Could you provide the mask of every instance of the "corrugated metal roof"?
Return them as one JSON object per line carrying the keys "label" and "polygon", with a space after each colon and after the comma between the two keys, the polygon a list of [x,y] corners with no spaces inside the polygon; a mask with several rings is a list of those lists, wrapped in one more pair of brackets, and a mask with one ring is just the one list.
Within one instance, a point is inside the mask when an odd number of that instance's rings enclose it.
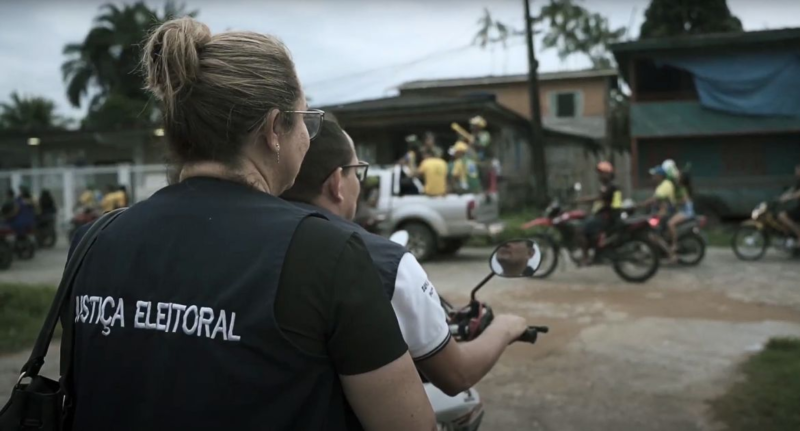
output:
{"label": "corrugated metal roof", "polygon": [[472,103],[476,103],[495,102],[494,95],[486,95],[455,97],[447,96],[409,95],[397,96],[332,105],[321,107],[321,109],[336,112],[350,112],[365,111],[388,110],[396,110],[443,106],[454,105],[460,105]]}
{"label": "corrugated metal roof", "polygon": [[696,101],[682,101],[678,102],[653,102],[632,104],[630,108],[631,122],[631,136],[636,137],[668,137],[743,134],[769,132],[800,131],[800,118],[786,117],[766,117],[734,115],[708,109],[703,107]]}
{"label": "corrugated metal roof", "polygon": [[[528,74],[520,74],[518,75],[488,76],[444,79],[424,80],[413,81],[405,83],[399,86],[400,91],[407,90],[435,88],[447,88],[467,86],[477,86],[516,83],[527,82],[528,78]],[[573,79],[580,79],[606,77],[613,77],[618,75],[616,69],[590,69],[586,70],[555,72],[539,73],[538,77],[540,81],[547,81]]]}
{"label": "corrugated metal roof", "polygon": [[599,116],[593,116],[591,117],[565,118],[549,117],[543,117],[543,127],[549,130],[570,135],[579,136],[595,140],[603,140],[606,135],[606,118]]}
{"label": "corrugated metal roof", "polygon": [[666,50],[684,50],[702,48],[722,47],[754,45],[769,43],[775,43],[787,41],[800,41],[800,28],[786,28],[784,29],[742,32],[722,33],[662,38],[643,39],[635,41],[613,44],[609,47],[612,52],[616,53],[648,52]]}

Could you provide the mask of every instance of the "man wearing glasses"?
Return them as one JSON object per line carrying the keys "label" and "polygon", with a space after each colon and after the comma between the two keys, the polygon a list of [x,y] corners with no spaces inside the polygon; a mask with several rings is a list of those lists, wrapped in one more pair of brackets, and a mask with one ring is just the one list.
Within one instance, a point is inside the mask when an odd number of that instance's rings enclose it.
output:
{"label": "man wearing glasses", "polygon": [[[405,248],[383,237],[369,233],[351,221],[355,214],[361,183],[367,176],[368,164],[358,161],[352,140],[333,120],[325,118],[321,131],[307,152],[294,185],[281,196],[304,208],[319,212],[343,229],[359,233],[365,244],[377,268],[385,290],[390,299],[405,342],[412,357],[423,374],[442,391],[453,396],[473,386],[490,370],[507,346],[521,335],[527,327],[525,320],[517,316],[498,315],[484,332],[475,340],[459,344],[451,339],[446,317],[435,289],[421,266]],[[363,352],[364,357],[369,357],[373,352]]]}

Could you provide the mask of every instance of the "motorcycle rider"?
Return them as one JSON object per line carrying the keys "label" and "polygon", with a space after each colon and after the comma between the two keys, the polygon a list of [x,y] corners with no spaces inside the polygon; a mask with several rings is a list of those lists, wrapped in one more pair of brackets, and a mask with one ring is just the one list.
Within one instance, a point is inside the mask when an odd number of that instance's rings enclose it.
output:
{"label": "motorcycle rider", "polygon": [[669,220],[667,224],[670,234],[671,245],[670,250],[670,259],[674,261],[677,259],[677,243],[678,239],[677,226],[684,221],[690,219],[695,216],[694,207],[692,198],[693,192],[690,175],[686,169],[682,172],[680,171],[676,172],[677,176],[675,183],[676,189],[676,201],[677,207],[674,215]]}
{"label": "motorcycle rider", "polygon": [[[784,210],[779,213],[779,220],[788,228],[793,232],[797,239],[796,246],[800,246],[800,202],[796,202],[794,208],[790,210]],[[795,185],[786,191],[780,198],[780,202],[785,203],[800,200],[800,164],[795,166],[795,177],[796,181]]]}
{"label": "motorcycle rider", "polygon": [[359,233],[379,270],[386,292],[390,298],[405,341],[418,368],[433,384],[447,394],[453,396],[473,386],[486,375],[509,344],[518,338],[526,329],[526,322],[521,317],[498,314],[484,332],[473,341],[457,343],[451,338],[446,318],[434,286],[421,266],[405,248],[383,237],[368,233],[352,222],[361,182],[366,176],[368,165],[358,161],[352,140],[334,121],[324,119],[322,132],[308,150],[294,185],[281,196],[304,208],[319,211],[341,228]]}
{"label": "motorcycle rider", "polygon": [[653,196],[647,199],[637,206],[647,208],[654,207],[656,214],[663,220],[667,218],[671,214],[674,209],[676,201],[676,192],[674,182],[670,180],[664,167],[659,165],[653,168],[649,171],[654,181],[657,185]]}
{"label": "motorcycle rider", "polygon": [[595,244],[597,237],[611,225],[615,216],[615,212],[622,207],[622,194],[617,185],[613,182],[615,174],[613,165],[607,161],[601,161],[596,166],[600,186],[598,195],[580,198],[576,200],[577,204],[593,202],[592,215],[586,219],[577,237],[582,250],[582,265],[589,265],[588,250]]}

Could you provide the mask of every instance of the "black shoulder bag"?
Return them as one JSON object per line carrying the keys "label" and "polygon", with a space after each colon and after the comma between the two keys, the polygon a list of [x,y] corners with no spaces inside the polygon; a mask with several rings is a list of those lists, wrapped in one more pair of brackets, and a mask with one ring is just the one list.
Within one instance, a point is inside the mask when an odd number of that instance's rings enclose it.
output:
{"label": "black shoulder bag", "polygon": [[75,277],[86,255],[101,231],[111,223],[125,209],[118,209],[106,214],[96,221],[80,241],[66,267],[52,304],[29,359],[22,368],[20,376],[7,403],[0,411],[0,431],[33,430],[53,431],[69,429],[71,417],[71,401],[68,391],[68,384],[72,354],[72,323],[62,317],[63,332],[61,350],[61,377],[59,383],[38,374],[44,362],[57,322],[62,314],[69,316],[68,310],[64,310],[65,304],[69,304]]}

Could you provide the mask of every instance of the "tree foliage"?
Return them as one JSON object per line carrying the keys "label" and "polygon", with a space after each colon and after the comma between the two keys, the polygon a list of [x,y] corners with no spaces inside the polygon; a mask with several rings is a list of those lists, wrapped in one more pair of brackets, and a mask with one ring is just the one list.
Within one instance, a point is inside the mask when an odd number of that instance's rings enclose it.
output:
{"label": "tree foliage", "polygon": [[[557,49],[559,56],[562,60],[573,54],[583,54],[591,61],[593,68],[606,68],[612,66],[611,56],[606,46],[621,41],[627,30],[623,27],[611,28],[607,18],[597,13],[593,13],[572,0],[549,0],[531,20],[534,34],[544,34],[543,49]],[[493,18],[488,9],[484,9],[484,14],[478,21],[479,29],[472,42],[484,47],[491,43],[500,43],[506,46],[508,38],[525,35],[524,29],[517,29]]]}
{"label": "tree foliage", "polygon": [[649,38],[670,37],[714,33],[737,32],[743,31],[742,22],[733,15],[727,5],[726,0],[652,0],[645,13],[645,20],[640,29],[640,38],[644,39]]}
{"label": "tree foliage", "polygon": [[54,101],[41,97],[24,97],[15,92],[10,95],[10,102],[0,103],[0,129],[9,131],[26,132],[30,132],[61,129],[66,125],[66,121],[56,113],[56,107]]}
{"label": "tree foliage", "polygon": [[196,12],[186,13],[184,6],[168,0],[162,11],[152,10],[141,0],[135,3],[122,5],[106,4],[100,7],[93,27],[81,43],[72,43],[65,46],[63,52],[68,58],[62,65],[62,71],[66,86],[67,97],[72,105],[76,107],[88,102],[89,114],[84,122],[85,126],[105,128],[150,124],[154,118],[154,108],[143,88],[143,82],[139,70],[143,43],[150,31],[167,20],[184,15],[195,16]]}

